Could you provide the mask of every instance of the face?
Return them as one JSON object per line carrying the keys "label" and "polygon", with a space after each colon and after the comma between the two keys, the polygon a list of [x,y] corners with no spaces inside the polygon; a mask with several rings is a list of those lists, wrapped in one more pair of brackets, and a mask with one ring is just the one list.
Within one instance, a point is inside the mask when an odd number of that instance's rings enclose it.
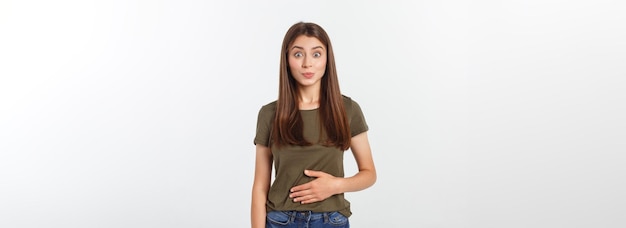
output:
{"label": "face", "polygon": [[290,70],[294,79],[298,82],[299,86],[304,87],[319,86],[322,78],[325,72],[327,59],[327,53],[326,46],[321,43],[317,38],[302,35],[297,37],[293,43],[289,48],[288,55],[288,61]]}

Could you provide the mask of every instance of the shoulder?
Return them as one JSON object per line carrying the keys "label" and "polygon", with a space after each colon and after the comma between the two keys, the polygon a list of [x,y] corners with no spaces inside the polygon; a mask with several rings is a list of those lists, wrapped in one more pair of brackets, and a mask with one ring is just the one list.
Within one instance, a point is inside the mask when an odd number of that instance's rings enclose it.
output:
{"label": "shoulder", "polygon": [[265,119],[270,120],[274,117],[276,110],[276,105],[277,101],[273,101],[265,105],[263,105],[259,111],[259,119]]}
{"label": "shoulder", "polygon": [[350,106],[354,103],[355,103],[354,99],[353,101],[352,98],[346,95],[343,95],[342,93],[343,103],[344,101],[344,106],[348,107]]}
{"label": "shoulder", "polygon": [[343,95],[343,99],[347,118],[350,124],[350,132],[351,136],[355,136],[359,134],[368,130],[367,124],[361,108],[358,103],[351,98],[347,96]]}
{"label": "shoulder", "polygon": [[360,108],[357,102],[350,97],[345,95],[342,95],[343,99],[344,107],[345,107],[347,112],[351,112],[355,107],[360,109]]}
{"label": "shoulder", "polygon": [[277,101],[273,101],[269,103],[264,105],[261,107],[261,111],[275,111],[276,109]]}

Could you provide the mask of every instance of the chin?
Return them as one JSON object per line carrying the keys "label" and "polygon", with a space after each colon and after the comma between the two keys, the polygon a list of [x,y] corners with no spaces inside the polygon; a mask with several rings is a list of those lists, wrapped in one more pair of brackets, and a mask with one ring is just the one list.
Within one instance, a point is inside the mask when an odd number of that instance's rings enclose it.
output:
{"label": "chin", "polygon": [[298,81],[298,84],[302,86],[311,86],[317,84],[321,82],[321,80],[317,79],[318,80],[312,79],[306,79]]}

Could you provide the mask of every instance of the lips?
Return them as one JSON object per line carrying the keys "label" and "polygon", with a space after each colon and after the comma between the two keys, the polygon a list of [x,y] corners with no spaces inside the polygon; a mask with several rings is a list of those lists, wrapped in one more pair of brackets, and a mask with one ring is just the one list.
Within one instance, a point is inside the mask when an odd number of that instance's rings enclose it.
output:
{"label": "lips", "polygon": [[308,73],[302,73],[303,76],[308,79],[312,78],[314,75],[314,73],[306,72]]}

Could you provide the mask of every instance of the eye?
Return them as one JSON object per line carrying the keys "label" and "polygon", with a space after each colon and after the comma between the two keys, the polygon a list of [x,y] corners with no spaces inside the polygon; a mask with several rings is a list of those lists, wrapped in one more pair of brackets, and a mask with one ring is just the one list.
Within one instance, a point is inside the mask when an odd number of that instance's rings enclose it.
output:
{"label": "eye", "polygon": [[316,58],[318,57],[321,57],[321,53],[317,52],[312,55]]}
{"label": "eye", "polygon": [[295,54],[294,52],[294,57],[301,57],[304,55],[300,52],[296,52]]}

